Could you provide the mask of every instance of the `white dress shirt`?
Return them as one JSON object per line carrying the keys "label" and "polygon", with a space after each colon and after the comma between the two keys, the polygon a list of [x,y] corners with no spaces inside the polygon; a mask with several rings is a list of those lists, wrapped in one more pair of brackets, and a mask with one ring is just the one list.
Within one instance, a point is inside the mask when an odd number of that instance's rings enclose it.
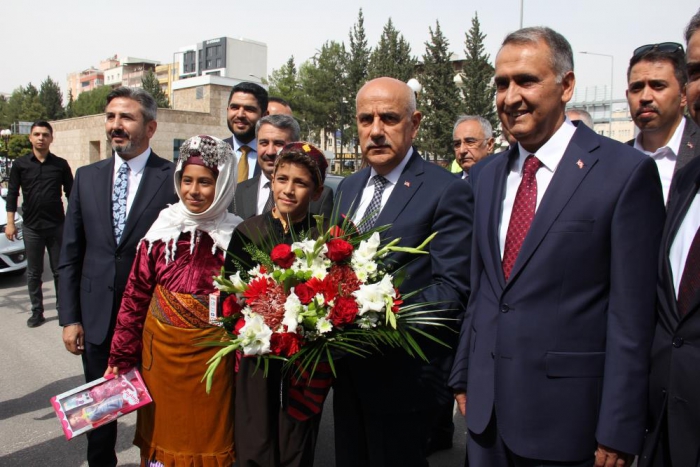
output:
{"label": "white dress shirt", "polygon": [[674,239],[669,254],[669,260],[671,268],[674,286],[677,298],[682,275],[690,248],[697,231],[700,226],[700,193],[697,192],[684,218]]}
{"label": "white dress shirt", "polygon": [[119,170],[122,164],[126,162],[129,167],[127,191],[127,197],[126,212],[127,218],[136,195],[146,164],[151,153],[151,148],[149,147],[145,152],[127,161],[125,161],[114,151],[114,160],[115,158],[113,177],[113,188]]}
{"label": "white dress shirt", "polygon": [[236,154],[236,164],[240,159],[242,153],[241,146],[248,146],[250,149],[247,156],[248,158],[248,180],[254,176],[255,168],[257,164],[257,137],[248,143],[243,143],[238,140],[235,135],[232,135],[234,153]]}
{"label": "white dress shirt", "polygon": [[499,242],[502,259],[504,250],[505,242],[516,194],[522,179],[522,171],[525,160],[529,155],[533,154],[543,163],[536,173],[537,189],[537,195],[536,210],[537,210],[569,143],[575,132],[576,128],[567,117],[565,121],[550,139],[535,153],[528,152],[518,142],[519,157],[511,163],[510,171],[507,177],[505,195],[502,206],[502,215],[499,230]]}
{"label": "white dress shirt", "polygon": [[259,178],[257,199],[256,214],[258,215],[262,214],[268,199],[270,195],[271,188],[270,187],[270,180],[261,173]]}
{"label": "white dress shirt", "polygon": [[659,148],[653,152],[644,150],[641,144],[642,132],[637,135],[634,142],[634,148],[652,157],[657,165],[662,184],[664,200],[667,202],[678,154],[685,126],[685,118],[681,118],[680,122],[667,145]]}
{"label": "white dress shirt", "polygon": [[[399,164],[390,172],[383,177],[387,180],[382,196],[380,212],[384,207],[396,184],[413,153],[413,149],[411,146],[407,154]],[[357,225],[362,220],[374,194],[374,186],[373,177],[378,173],[372,168],[366,185],[362,192],[360,203],[353,218],[353,222]]]}

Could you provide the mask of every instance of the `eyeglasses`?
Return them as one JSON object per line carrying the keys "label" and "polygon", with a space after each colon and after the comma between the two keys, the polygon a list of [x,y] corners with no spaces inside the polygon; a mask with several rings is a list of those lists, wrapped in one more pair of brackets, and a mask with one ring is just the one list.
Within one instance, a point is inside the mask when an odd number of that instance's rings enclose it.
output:
{"label": "eyeglasses", "polygon": [[486,138],[479,138],[481,139],[473,138],[465,138],[462,140],[453,140],[453,145],[454,149],[459,149],[463,144],[472,149],[478,147],[482,141],[486,141]]}
{"label": "eyeglasses", "polygon": [[665,42],[663,43],[652,44],[644,45],[639,47],[634,50],[633,57],[637,57],[645,54],[652,51],[671,54],[680,52],[680,54],[684,54],[684,49],[682,45],[678,43],[670,42]]}

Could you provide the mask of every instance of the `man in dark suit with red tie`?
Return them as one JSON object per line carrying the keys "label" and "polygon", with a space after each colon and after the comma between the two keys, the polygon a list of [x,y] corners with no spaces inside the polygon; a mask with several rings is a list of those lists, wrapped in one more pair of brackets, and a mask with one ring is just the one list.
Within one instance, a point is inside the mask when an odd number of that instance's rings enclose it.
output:
{"label": "man in dark suit with red tie", "polygon": [[[408,303],[432,303],[431,310],[442,317],[461,318],[469,293],[468,269],[471,238],[472,193],[469,184],[437,165],[424,161],[412,144],[420,126],[421,114],[416,109],[415,94],[404,82],[384,77],[367,82],[357,94],[357,121],[360,146],[369,166],[343,180],[339,186],[337,197],[340,213],[349,215],[363,232],[374,226],[391,225],[380,234],[383,243],[400,237],[400,246],[416,247],[434,232],[438,233],[429,246],[430,255],[411,255],[397,252],[385,260],[396,267],[405,267],[407,277],[399,292],[420,291]],[[426,467],[429,431],[437,410],[452,397],[446,386],[454,350],[420,341],[431,364],[407,355],[403,349],[382,349],[383,353],[366,357],[345,356],[336,363],[337,378],[334,384],[334,406],[336,465],[340,467]],[[456,344],[456,335],[448,333],[443,338],[452,344]]]}
{"label": "man in dark suit with red tie", "polygon": [[664,205],[658,172],[653,161],[630,147],[601,136],[581,124],[573,125],[565,116],[565,105],[572,98],[575,82],[572,48],[564,37],[549,28],[526,28],[507,35],[495,61],[497,108],[502,124],[519,143],[483,167],[476,185],[470,297],[450,381],[463,414],[466,410],[468,462],[473,466],[506,467],[535,466],[627,466],[641,449],[645,427],[649,356],[653,332],[657,254],[664,217]]}
{"label": "man in dark suit with red tie", "polygon": [[[86,381],[90,382],[103,376],[106,370],[116,318],[138,244],[164,207],[177,201],[173,183],[174,164],[154,154],[150,147],[150,140],[157,128],[156,116],[157,106],[152,96],[140,88],[118,87],[107,96],[105,123],[106,134],[114,152],[113,157],[82,167],[78,169],[68,203],[59,266],[59,323],[63,328],[63,339],[66,349],[75,355],[81,355]],[[90,467],[108,467],[117,465],[115,450],[117,423],[113,422],[88,433],[88,462]]]}

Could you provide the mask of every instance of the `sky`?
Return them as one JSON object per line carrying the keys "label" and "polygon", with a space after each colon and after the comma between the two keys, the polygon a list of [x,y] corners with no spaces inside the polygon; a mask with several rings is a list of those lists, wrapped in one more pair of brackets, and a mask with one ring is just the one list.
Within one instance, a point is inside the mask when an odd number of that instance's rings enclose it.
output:
{"label": "sky", "polygon": [[683,30],[698,7],[697,0],[578,0],[436,0],[428,1],[404,0],[400,2],[387,0],[356,1],[302,0],[297,2],[273,0],[244,2],[237,0],[166,1],[150,0],[35,0],[30,2],[6,2],[0,16],[0,42],[2,49],[0,64],[0,92],[7,93],[30,82],[37,86],[48,76],[58,82],[67,94],[67,74],[90,67],[115,54],[151,59],[168,63],[179,48],[221,36],[251,39],[266,43],[268,48],[268,73],[280,68],[292,54],[298,64],[310,58],[327,40],[344,41],[348,46],[348,35],[362,7],[369,46],[376,44],[388,17],[410,43],[413,55],[422,56],[429,33],[438,21],[450,44],[450,51],[463,56],[465,35],[475,14],[479,16],[487,51],[493,61],[504,35],[519,28],[521,3],[523,7],[523,26],[546,25],[563,34],[573,47],[578,92],[587,87],[610,85],[611,61],[609,57],[582,55],[582,51],[614,55],[614,98],[623,98],[626,85],[626,68],[633,50],[640,45],[662,42],[683,42]]}

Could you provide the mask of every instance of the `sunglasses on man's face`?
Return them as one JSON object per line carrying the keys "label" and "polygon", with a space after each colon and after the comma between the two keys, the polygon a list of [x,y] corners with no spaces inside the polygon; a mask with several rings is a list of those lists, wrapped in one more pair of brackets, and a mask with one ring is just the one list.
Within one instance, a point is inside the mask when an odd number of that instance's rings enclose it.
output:
{"label": "sunglasses on man's face", "polygon": [[664,53],[677,53],[684,54],[684,49],[682,45],[678,43],[670,42],[666,42],[662,43],[644,45],[639,47],[634,50],[633,57],[636,57],[647,53],[653,51]]}

